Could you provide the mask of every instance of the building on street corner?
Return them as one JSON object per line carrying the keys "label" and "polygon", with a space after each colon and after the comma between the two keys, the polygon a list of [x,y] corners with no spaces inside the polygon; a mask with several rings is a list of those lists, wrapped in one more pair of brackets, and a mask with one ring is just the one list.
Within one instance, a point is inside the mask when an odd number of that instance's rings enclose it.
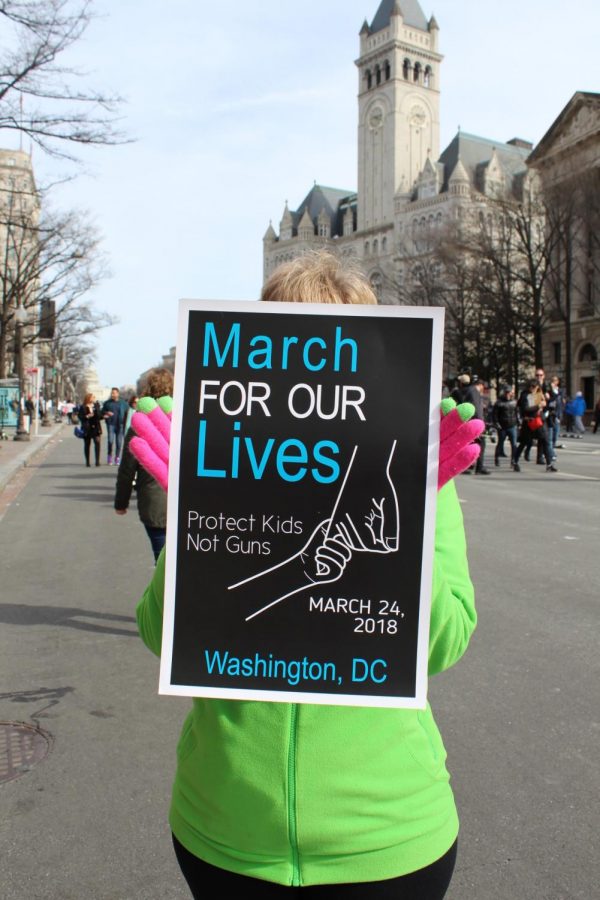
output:
{"label": "building on street corner", "polygon": [[555,229],[556,235],[553,248],[556,274],[548,286],[549,320],[544,333],[544,358],[557,374],[571,382],[571,392],[582,390],[588,410],[592,410],[600,396],[600,93],[576,92],[528,158],[528,165],[538,172],[549,198],[550,213],[548,227]]}

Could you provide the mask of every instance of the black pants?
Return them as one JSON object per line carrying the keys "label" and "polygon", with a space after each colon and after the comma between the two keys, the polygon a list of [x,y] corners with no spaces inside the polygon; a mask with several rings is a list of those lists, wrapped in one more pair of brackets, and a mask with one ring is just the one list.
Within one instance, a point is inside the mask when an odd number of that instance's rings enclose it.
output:
{"label": "black pants", "polygon": [[101,440],[100,436],[86,436],[84,439],[84,455],[86,463],[89,467],[90,463],[90,446],[93,440],[94,444],[95,462],[99,465]]}
{"label": "black pants", "polygon": [[456,860],[457,846],[456,841],[445,855],[429,866],[408,875],[382,881],[340,884],[293,888],[230,872],[206,863],[186,850],[173,835],[174,848],[179,865],[195,900],[210,900],[228,895],[245,900],[301,897],[328,900],[355,900],[443,900],[451,880]]}
{"label": "black pants", "polygon": [[526,424],[523,424],[521,431],[517,451],[514,460],[517,464],[524,449],[525,451],[526,459],[534,441],[537,440],[540,451],[540,458],[544,458],[547,466],[551,466],[551,456],[548,443],[548,435],[546,429],[542,426],[535,431],[531,431]]}
{"label": "black pants", "polygon": [[484,434],[482,434],[473,442],[480,446],[480,454],[476,461],[475,469],[476,473],[480,471],[485,468],[484,459],[485,450],[486,446],[486,438]]}

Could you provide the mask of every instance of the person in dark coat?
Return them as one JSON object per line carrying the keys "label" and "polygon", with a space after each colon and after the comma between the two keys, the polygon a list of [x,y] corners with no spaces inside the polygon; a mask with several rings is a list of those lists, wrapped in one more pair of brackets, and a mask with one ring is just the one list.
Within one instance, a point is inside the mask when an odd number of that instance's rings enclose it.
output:
{"label": "person in dark coat", "polygon": [[499,459],[503,454],[504,441],[508,438],[511,448],[511,464],[514,468],[517,448],[517,435],[518,419],[517,406],[513,389],[508,385],[503,385],[500,391],[499,397],[493,407],[492,415],[494,424],[498,430],[498,439],[495,451],[495,465],[499,467]]}
{"label": "person in dark coat", "polygon": [[[482,394],[485,386],[477,376],[465,371],[457,377],[458,384],[452,393],[452,398],[458,403],[470,402],[475,408],[474,418],[485,421],[485,414],[483,398]],[[474,467],[466,470],[465,475],[475,471],[475,474],[488,475],[492,473],[484,465],[484,457],[486,442],[485,434],[483,432],[476,441],[482,449]]]}
{"label": "person in dark coat", "polygon": [[[104,402],[102,409],[102,415],[107,424],[107,440],[108,444],[107,453],[107,465],[119,465],[120,461],[126,419],[128,410],[128,406],[126,402],[120,398],[120,393],[118,388],[112,387],[110,398]],[[114,447],[114,457],[113,454],[113,445]]]}
{"label": "person in dark coat", "polygon": [[95,463],[96,467],[100,465],[100,450],[102,430],[100,407],[93,393],[87,393],[82,404],[78,410],[78,415],[80,422],[80,426],[83,431],[84,451],[84,455],[86,467],[90,467],[90,452],[92,441],[94,445]]}
{"label": "person in dark coat", "polygon": [[[126,433],[117,477],[114,507],[117,515],[126,515],[134,485],[136,489],[138,512],[149,538],[156,562],[166,540],[167,496],[156,480],[139,464],[128,446],[135,435],[134,429],[130,427]],[[157,399],[164,396],[173,396],[173,375],[169,370],[162,368],[155,368],[148,373],[141,397],[148,396]]]}
{"label": "person in dark coat", "polygon": [[548,433],[550,455],[552,460],[556,460],[556,450],[558,446],[558,441],[564,408],[564,393],[561,387],[559,376],[553,376],[551,380],[549,390],[547,396],[547,417],[546,422]]}
{"label": "person in dark coat", "polygon": [[513,467],[514,471],[520,471],[519,462],[521,454],[525,449],[526,457],[534,441],[538,441],[544,458],[546,462],[546,471],[551,472],[558,471],[552,462],[549,446],[547,431],[544,420],[544,413],[547,402],[544,396],[537,378],[531,378],[528,383],[526,388],[521,394],[518,401],[518,407],[521,418],[521,428],[517,450]]}

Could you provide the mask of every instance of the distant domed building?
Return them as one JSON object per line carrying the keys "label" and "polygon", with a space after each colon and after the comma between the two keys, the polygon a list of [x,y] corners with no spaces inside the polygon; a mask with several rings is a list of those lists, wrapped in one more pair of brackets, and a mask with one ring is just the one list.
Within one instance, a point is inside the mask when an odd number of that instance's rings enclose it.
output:
{"label": "distant domed building", "polygon": [[110,397],[111,386],[108,386],[101,384],[96,369],[93,367],[89,367],[85,372],[83,380],[85,384],[85,392],[93,393],[101,404]]}

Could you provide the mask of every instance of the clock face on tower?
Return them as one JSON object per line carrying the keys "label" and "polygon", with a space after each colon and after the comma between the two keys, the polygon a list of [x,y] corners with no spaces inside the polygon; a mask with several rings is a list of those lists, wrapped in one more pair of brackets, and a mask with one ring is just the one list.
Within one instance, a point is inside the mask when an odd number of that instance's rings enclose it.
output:
{"label": "clock face on tower", "polygon": [[419,105],[414,105],[411,109],[409,116],[409,121],[411,125],[416,128],[422,128],[425,124],[427,120],[427,116],[425,110]]}
{"label": "clock face on tower", "polygon": [[376,130],[382,126],[383,120],[383,111],[381,107],[377,106],[370,111],[368,118],[368,125],[371,130]]}

